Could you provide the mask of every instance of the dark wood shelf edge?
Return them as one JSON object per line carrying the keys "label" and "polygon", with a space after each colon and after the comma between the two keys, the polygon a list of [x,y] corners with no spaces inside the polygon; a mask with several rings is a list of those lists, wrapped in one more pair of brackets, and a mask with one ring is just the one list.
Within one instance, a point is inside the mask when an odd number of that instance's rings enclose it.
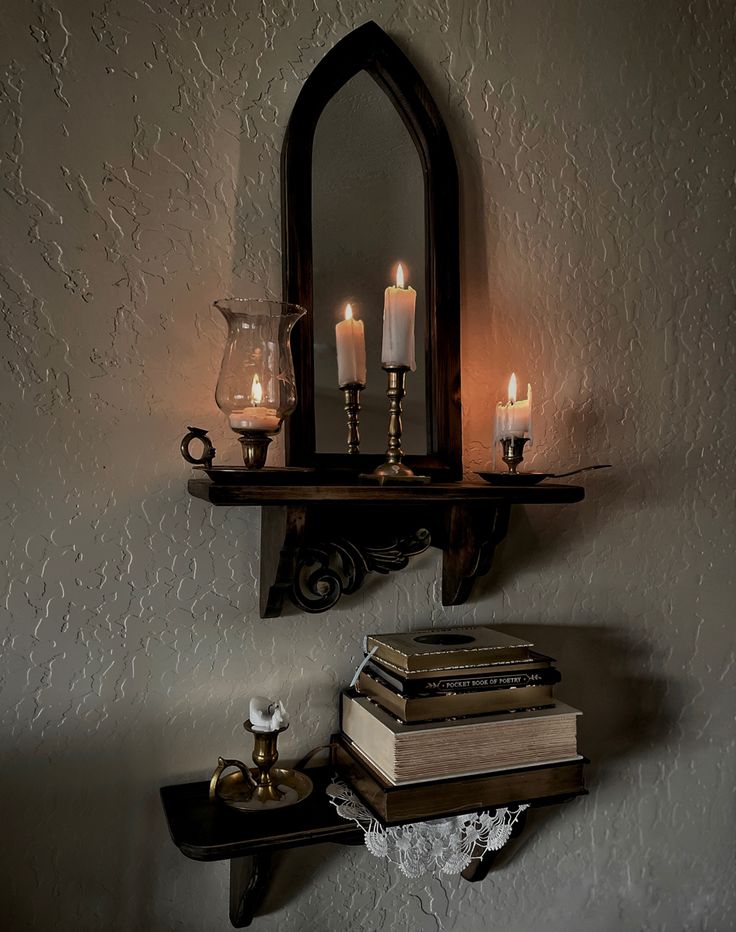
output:
{"label": "dark wood shelf edge", "polygon": [[484,483],[459,482],[455,483],[434,483],[406,487],[353,484],[337,485],[237,485],[216,484],[206,479],[189,479],[188,490],[191,495],[218,506],[367,504],[372,505],[410,505],[425,504],[448,505],[454,503],[482,502],[492,504],[562,504],[579,502],[584,499],[585,491],[582,486],[548,483],[541,483],[535,486],[494,486]]}
{"label": "dark wood shelf edge", "polygon": [[293,840],[283,839],[276,841],[265,839],[255,841],[244,849],[242,845],[225,845],[215,855],[198,847],[185,844],[176,845],[188,859],[200,862],[213,862],[302,847],[325,843],[352,845],[362,840],[363,832],[353,824],[346,822],[344,826],[314,831],[308,839]]}

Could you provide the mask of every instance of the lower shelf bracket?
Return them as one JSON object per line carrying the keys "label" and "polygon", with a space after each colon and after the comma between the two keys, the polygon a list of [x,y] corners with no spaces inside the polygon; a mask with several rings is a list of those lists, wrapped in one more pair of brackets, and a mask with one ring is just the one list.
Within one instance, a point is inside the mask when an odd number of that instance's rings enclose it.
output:
{"label": "lower shelf bracket", "polygon": [[250,926],[265,897],[271,877],[272,858],[270,852],[248,856],[232,858],[230,862],[229,914],[231,923],[234,928],[244,928]]}

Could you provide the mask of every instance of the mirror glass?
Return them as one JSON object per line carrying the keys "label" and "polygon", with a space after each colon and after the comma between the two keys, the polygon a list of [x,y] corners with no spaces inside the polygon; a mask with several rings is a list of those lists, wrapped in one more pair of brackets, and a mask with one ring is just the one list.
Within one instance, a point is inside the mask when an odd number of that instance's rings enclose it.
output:
{"label": "mirror glass", "polygon": [[350,302],[356,318],[364,322],[367,356],[367,387],[362,393],[360,421],[361,453],[382,453],[386,451],[388,419],[387,376],[381,368],[381,350],[384,289],[394,282],[395,268],[400,261],[407,272],[407,283],[417,291],[415,334],[417,370],[407,375],[407,393],[403,405],[403,449],[406,454],[427,454],[427,433],[425,335],[427,320],[425,289],[425,195],[422,165],[414,143],[394,105],[370,75],[361,71],[335,94],[320,115],[314,136],[312,189],[313,301],[316,445],[318,453],[347,453],[344,394],[338,387],[335,326],[344,316],[345,304]]}

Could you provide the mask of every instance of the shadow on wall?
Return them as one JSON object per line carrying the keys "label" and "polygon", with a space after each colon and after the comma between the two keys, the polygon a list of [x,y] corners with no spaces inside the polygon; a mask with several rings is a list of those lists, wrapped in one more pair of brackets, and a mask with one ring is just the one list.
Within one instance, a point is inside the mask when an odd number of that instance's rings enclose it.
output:
{"label": "shadow on wall", "polygon": [[[622,769],[628,761],[639,758],[642,749],[665,745],[670,737],[683,707],[688,701],[686,681],[666,679],[656,672],[657,660],[646,641],[634,641],[625,625],[605,624],[593,627],[577,625],[500,625],[498,630],[533,642],[538,650],[554,657],[563,677],[555,691],[558,698],[583,712],[579,725],[579,750],[591,761],[586,770],[586,785],[590,793],[604,793],[609,785],[620,785]],[[505,849],[494,864],[494,870],[509,862],[521,847],[534,844],[535,838],[547,833],[557,820],[569,818],[568,805],[533,809],[526,829],[516,843]]]}
{"label": "shadow on wall", "polygon": [[496,549],[491,570],[476,581],[470,601],[480,604],[486,596],[496,594],[525,574],[558,571],[567,554],[582,552],[587,543],[603,539],[605,526],[624,510],[635,510],[643,500],[651,504],[657,497],[662,504],[662,497],[657,493],[655,476],[644,470],[633,478],[612,470],[593,474],[596,478],[585,481],[586,500],[572,505],[512,506],[508,534]]}

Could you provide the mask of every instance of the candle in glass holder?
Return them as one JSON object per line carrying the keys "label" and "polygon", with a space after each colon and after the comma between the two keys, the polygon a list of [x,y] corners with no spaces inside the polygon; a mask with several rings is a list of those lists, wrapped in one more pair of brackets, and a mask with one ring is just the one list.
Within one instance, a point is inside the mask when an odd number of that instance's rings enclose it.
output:
{"label": "candle in glass holder", "polygon": [[385,291],[383,325],[383,334],[381,359],[383,368],[393,368],[404,367],[416,371],[415,353],[415,336],[414,332],[415,320],[416,290],[404,284],[404,271],[400,262],[396,274],[396,285],[387,287]]}
{"label": "candle in glass holder", "polygon": [[335,330],[338,370],[338,384],[340,388],[350,385],[365,385],[367,372],[366,367],[366,347],[363,321],[354,318],[352,306],[348,303],[345,308],[345,319],[337,324]]}
{"label": "candle in glass holder", "polygon": [[281,423],[276,409],[261,405],[263,390],[258,374],[253,376],[250,400],[251,405],[241,410],[235,410],[229,416],[230,427],[234,430],[248,430],[268,432],[277,432]]}

